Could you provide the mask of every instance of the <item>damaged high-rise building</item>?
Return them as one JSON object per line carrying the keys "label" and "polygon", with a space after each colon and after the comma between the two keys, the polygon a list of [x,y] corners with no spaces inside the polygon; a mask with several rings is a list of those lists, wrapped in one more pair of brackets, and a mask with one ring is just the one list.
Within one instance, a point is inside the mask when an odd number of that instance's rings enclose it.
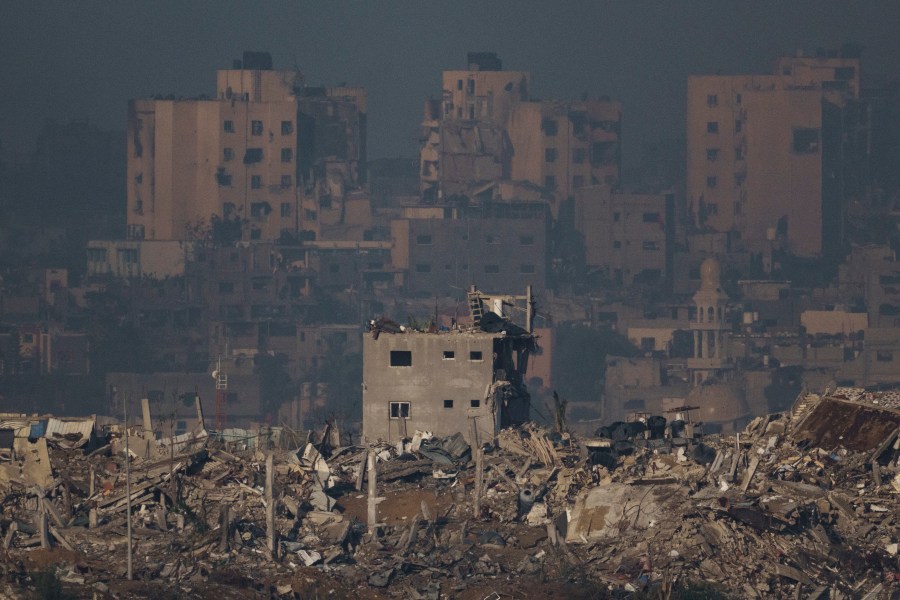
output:
{"label": "damaged high-rise building", "polygon": [[366,90],[356,87],[309,87],[299,71],[274,71],[269,53],[248,52],[230,69],[218,71],[215,98],[159,98],[131,100],[127,131],[127,238],[141,240],[274,240],[287,235],[308,239],[316,237],[318,205],[342,201],[344,193],[365,183],[366,139]]}
{"label": "damaged high-rise building", "polygon": [[530,99],[531,75],[527,72],[502,70],[502,63],[495,53],[469,53],[468,70],[444,71],[442,99],[426,101],[423,122],[423,136],[420,154],[421,193],[426,202],[459,195],[468,196],[471,189],[492,181],[509,180],[528,182],[545,188],[554,200],[553,213],[559,200],[568,198],[580,187],[604,183],[613,186],[618,184],[621,170],[620,133],[622,107],[620,102],[604,99],[587,99],[579,101],[540,101]]}

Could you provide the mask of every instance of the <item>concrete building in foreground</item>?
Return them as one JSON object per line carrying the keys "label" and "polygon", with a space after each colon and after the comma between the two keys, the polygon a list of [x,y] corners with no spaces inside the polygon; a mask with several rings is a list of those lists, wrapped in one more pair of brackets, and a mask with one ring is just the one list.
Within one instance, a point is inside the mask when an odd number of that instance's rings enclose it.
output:
{"label": "concrete building in foreground", "polygon": [[[385,441],[394,442],[420,431],[428,431],[439,437],[462,433],[471,445],[491,441],[500,429],[528,420],[530,399],[524,383],[529,357],[535,347],[534,335],[491,312],[484,312],[472,329],[426,332],[376,325],[366,334],[363,343],[363,442]],[[477,314],[482,312],[482,304],[479,298]]]}

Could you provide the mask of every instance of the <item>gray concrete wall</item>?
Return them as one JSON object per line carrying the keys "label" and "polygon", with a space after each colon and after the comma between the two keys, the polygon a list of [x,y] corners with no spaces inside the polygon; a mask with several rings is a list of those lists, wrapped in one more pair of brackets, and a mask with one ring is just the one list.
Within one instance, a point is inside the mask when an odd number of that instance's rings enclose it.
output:
{"label": "gray concrete wall", "polygon": [[[470,443],[471,418],[476,418],[480,443],[492,439],[500,417],[494,415],[486,399],[488,389],[493,379],[493,335],[484,333],[411,333],[391,334],[382,332],[376,341],[370,333],[364,336],[363,442],[373,442],[379,440],[394,442],[401,437],[402,420],[390,416],[390,402],[410,402],[410,408],[406,426],[407,435],[412,436],[416,430],[430,431],[437,436],[448,436],[460,431]],[[391,366],[391,351],[411,351],[412,366]],[[482,360],[470,360],[472,351],[481,353]],[[445,351],[454,352],[452,359],[443,357]],[[471,407],[471,400],[479,400],[479,408]],[[452,400],[452,407],[445,407],[444,400]]]}

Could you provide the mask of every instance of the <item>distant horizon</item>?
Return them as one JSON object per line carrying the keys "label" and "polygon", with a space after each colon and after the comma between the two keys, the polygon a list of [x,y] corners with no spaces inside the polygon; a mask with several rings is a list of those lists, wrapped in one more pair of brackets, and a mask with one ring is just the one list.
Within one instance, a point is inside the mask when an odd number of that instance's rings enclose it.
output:
{"label": "distant horizon", "polygon": [[564,100],[604,96],[623,102],[623,165],[626,172],[638,165],[644,145],[683,138],[687,76],[694,74],[768,73],[777,57],[861,44],[863,85],[900,80],[900,38],[895,31],[900,15],[900,2],[876,1],[854,6],[835,0],[808,2],[707,3],[694,0],[668,5],[576,1],[554,6],[532,1],[484,5],[474,2],[456,3],[451,10],[410,2],[359,5],[351,2],[277,2],[261,5],[232,2],[141,2],[125,4],[52,1],[4,7],[0,25],[0,50],[5,58],[0,70],[7,92],[0,100],[0,159],[12,165],[27,162],[46,118],[63,123],[84,119],[106,132],[124,132],[129,98],[215,96],[215,70],[227,69],[246,50],[270,52],[275,70],[300,69],[309,85],[352,85],[368,89],[368,158],[416,158],[423,101],[440,96],[442,71],[465,69],[467,51],[495,51],[506,69],[532,72],[534,98]]}

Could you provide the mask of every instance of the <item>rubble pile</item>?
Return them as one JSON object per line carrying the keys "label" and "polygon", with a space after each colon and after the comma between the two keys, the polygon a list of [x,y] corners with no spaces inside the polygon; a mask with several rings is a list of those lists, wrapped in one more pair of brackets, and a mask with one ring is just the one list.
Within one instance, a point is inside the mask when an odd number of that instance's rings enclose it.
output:
{"label": "rubble pile", "polygon": [[[756,418],[737,436],[702,435],[700,424],[654,417],[601,427],[593,438],[582,438],[530,424],[503,430],[481,447],[471,447],[461,434],[439,439],[424,431],[399,443],[342,447],[334,427],[287,448],[287,435],[247,444],[202,431],[160,440],[134,427],[126,438],[122,425],[47,427],[9,426],[16,434],[0,455],[0,553],[0,596],[28,598],[48,565],[65,588],[85,597],[147,597],[165,588],[187,597],[251,597],[472,598],[553,595],[579,597],[577,591],[600,590],[616,598],[643,591],[663,596],[683,582],[709,582],[733,598],[890,598],[900,593],[900,510],[900,414],[893,400],[838,389],[826,396],[802,395],[792,411]],[[127,581],[128,506],[132,514],[133,581]]]}

